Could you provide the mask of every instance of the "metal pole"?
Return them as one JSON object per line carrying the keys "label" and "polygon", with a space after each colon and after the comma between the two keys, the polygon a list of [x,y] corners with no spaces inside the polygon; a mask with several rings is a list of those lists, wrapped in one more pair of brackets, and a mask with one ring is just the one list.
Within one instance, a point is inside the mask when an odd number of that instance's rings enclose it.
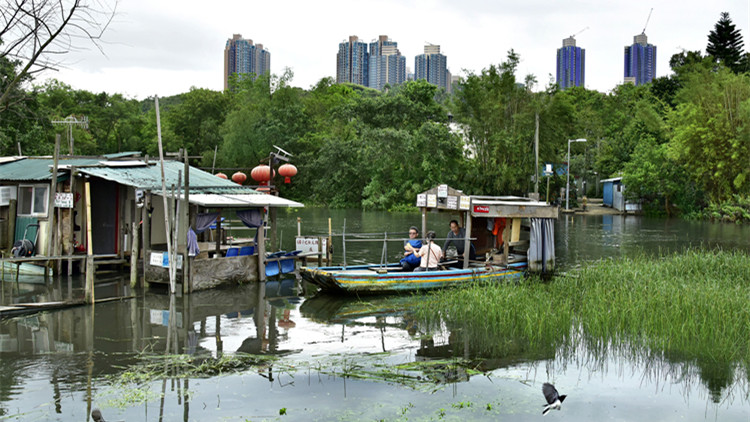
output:
{"label": "metal pole", "polygon": [[567,164],[566,191],[566,204],[565,209],[568,210],[569,208],[569,190],[570,184],[569,185],[570,172],[570,146],[571,140],[568,140]]}
{"label": "metal pole", "polygon": [[534,192],[538,195],[539,191],[538,190],[539,163],[539,115],[537,112],[535,115],[535,139],[534,137],[535,145],[535,173],[534,177],[535,183],[535,188]]}

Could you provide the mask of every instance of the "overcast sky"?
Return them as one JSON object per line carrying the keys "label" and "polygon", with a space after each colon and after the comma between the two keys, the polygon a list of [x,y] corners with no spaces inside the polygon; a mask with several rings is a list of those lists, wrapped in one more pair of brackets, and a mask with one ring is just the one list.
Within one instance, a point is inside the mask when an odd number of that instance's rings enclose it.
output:
{"label": "overcast sky", "polygon": [[45,73],[37,79],[56,78],[78,89],[96,92],[121,93],[140,100],[153,95],[166,96],[187,92],[192,87],[223,90],[223,52],[227,39],[236,33],[263,45],[271,52],[271,73],[281,74],[286,66],[294,71],[293,85],[308,89],[326,75],[335,77],[338,44],[354,34],[366,42],[387,34],[397,45],[413,72],[415,55],[422,53],[426,42],[439,45],[453,75],[464,75],[466,71],[476,72],[505,60],[508,50],[514,49],[522,58],[517,75],[520,82],[528,74],[535,74],[541,88],[555,75],[556,49],[561,47],[563,38],[576,34],[577,45],[586,49],[586,87],[604,92],[612,89],[623,80],[623,46],[632,44],[634,36],[641,33],[652,6],[653,11],[645,32],[650,43],[657,46],[657,76],[669,75],[669,58],[683,49],[705,51],[707,36],[723,11],[727,11],[745,39],[746,49],[750,43],[750,0],[664,0],[660,1],[552,0],[499,1],[483,0],[384,0],[380,1],[292,0],[281,1],[199,0],[120,0],[117,16],[105,35],[103,46],[106,56],[93,48],[66,57],[67,68],[55,73]]}

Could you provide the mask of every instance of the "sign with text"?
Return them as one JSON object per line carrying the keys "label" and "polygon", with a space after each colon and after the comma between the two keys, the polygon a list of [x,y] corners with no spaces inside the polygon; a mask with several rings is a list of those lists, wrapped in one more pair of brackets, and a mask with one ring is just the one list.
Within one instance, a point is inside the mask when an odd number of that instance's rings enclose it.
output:
{"label": "sign with text", "polygon": [[427,197],[427,207],[431,207],[432,208],[437,207],[437,198],[435,194],[428,194]]}
{"label": "sign with text", "polygon": [[[151,252],[150,259],[150,265],[155,266],[167,268],[169,267],[169,259],[168,252]],[[182,255],[178,254],[176,260],[177,268],[181,268],[183,263],[182,262]]]}
{"label": "sign with text", "polygon": [[490,207],[489,206],[485,206],[475,205],[473,211],[474,209],[474,213],[489,213],[490,209]]}
{"label": "sign with text", "polygon": [[448,185],[444,184],[438,186],[437,197],[440,198],[444,198],[448,197]]}
{"label": "sign with text", "polygon": [[55,193],[54,206],[58,208],[73,208],[73,193]]}
{"label": "sign with text", "polygon": [[425,207],[427,203],[427,201],[426,194],[419,194],[417,195],[417,199],[416,206],[419,207]]}
{"label": "sign with text", "polygon": [[461,196],[460,199],[459,209],[464,210],[469,210],[470,208],[470,197],[468,196]]}
{"label": "sign with text", "polygon": [[[295,242],[295,249],[303,251],[300,253],[318,253],[319,237],[296,237]],[[327,249],[327,237],[322,238],[323,243],[321,251],[325,254]]]}
{"label": "sign with text", "polygon": [[458,207],[458,197],[454,196],[449,196],[448,195],[446,204],[447,208],[452,209],[457,209]]}

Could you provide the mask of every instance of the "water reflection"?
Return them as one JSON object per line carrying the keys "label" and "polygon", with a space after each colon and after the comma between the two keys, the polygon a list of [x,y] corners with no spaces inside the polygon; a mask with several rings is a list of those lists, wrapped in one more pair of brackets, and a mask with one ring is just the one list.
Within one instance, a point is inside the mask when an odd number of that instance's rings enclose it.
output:
{"label": "water reflection", "polygon": [[[414,304],[429,300],[427,296],[344,298],[310,295],[313,290],[292,280],[277,280],[225,290],[204,291],[177,298],[155,291],[130,291],[126,280],[98,280],[96,297],[125,296],[133,299],[0,320],[0,416],[16,420],[86,420],[93,407],[101,407],[107,420],[217,420],[273,419],[283,407],[297,412],[295,420],[362,419],[398,419],[393,416],[408,408],[406,419],[438,419],[435,410],[445,408],[451,417],[471,420],[522,419],[538,418],[539,384],[550,380],[574,393],[559,417],[577,420],[640,418],[650,420],[683,415],[685,404],[705,411],[692,413],[687,419],[745,420],[748,412],[748,374],[736,364],[683,356],[674,351],[666,352],[621,349],[575,333],[570,339],[556,338],[531,346],[524,338],[470,332],[458,321],[423,321],[413,313]],[[661,249],[677,250],[690,243],[750,249],[749,228],[618,216],[593,218],[577,216],[560,220],[557,226],[558,260],[569,267],[600,258],[628,254],[639,249],[655,254]],[[82,297],[81,282],[64,278],[49,283],[5,282],[0,286],[2,304],[37,301],[70,300]],[[359,213],[359,217],[344,212],[336,215],[338,227],[346,217],[348,227],[366,232],[401,230],[417,221],[419,216]],[[149,362],[156,362],[164,376],[126,392],[114,388],[112,379]],[[226,369],[221,363],[240,352],[260,356],[238,372],[195,375],[191,369],[201,365]],[[483,409],[459,410],[450,406],[458,401],[476,403]],[[624,398],[604,397],[614,384]],[[366,259],[367,249],[346,251]],[[325,218],[316,231],[327,233]],[[293,225],[282,240],[290,241]],[[370,251],[379,257],[381,244]],[[493,404],[493,411],[483,410],[486,403]],[[115,398],[126,403],[118,409]]]}

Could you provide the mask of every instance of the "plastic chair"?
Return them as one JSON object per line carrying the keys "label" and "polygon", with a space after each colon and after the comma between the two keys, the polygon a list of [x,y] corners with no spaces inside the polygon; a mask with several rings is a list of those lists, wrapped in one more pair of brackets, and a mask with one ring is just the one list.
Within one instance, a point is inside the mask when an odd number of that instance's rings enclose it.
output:
{"label": "plastic chair", "polygon": [[291,258],[280,260],[279,262],[282,274],[290,273],[295,270],[295,256],[302,252],[301,250],[297,250],[285,254],[284,257],[289,257]]}
{"label": "plastic chair", "polygon": [[[265,269],[265,273],[267,277],[272,277],[278,275],[280,272],[280,266],[279,261],[272,261],[267,263]],[[274,259],[284,255],[286,253],[282,251],[280,252],[276,252],[268,255],[267,258],[270,259]]]}
{"label": "plastic chair", "polygon": [[239,256],[244,256],[253,255],[254,253],[254,246],[244,246],[240,248],[239,252]]}
{"label": "plastic chair", "polygon": [[226,253],[226,257],[234,257],[238,256],[239,252],[239,248],[233,247],[234,248],[229,248]]}

